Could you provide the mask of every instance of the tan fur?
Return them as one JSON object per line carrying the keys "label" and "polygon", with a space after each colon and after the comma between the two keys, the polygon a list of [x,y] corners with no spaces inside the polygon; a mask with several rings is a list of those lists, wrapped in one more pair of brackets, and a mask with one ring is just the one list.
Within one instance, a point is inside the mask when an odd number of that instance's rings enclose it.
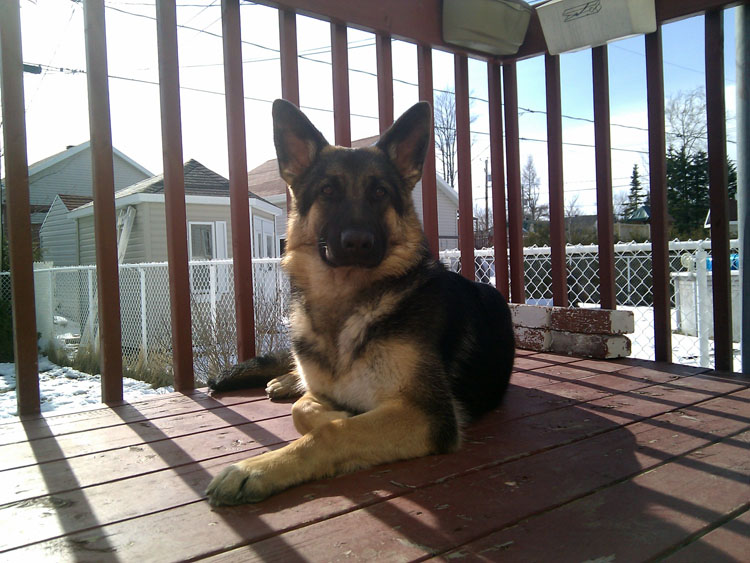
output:
{"label": "tan fur", "polygon": [[[253,502],[261,500],[274,493],[299,483],[347,472],[394,460],[422,456],[429,453],[428,423],[423,414],[412,407],[408,402],[393,400],[381,404],[374,410],[349,418],[336,418],[334,413],[328,421],[324,410],[316,410],[317,424],[301,437],[283,448],[248,459],[226,468],[212,483],[208,491],[211,498],[230,503],[233,498],[240,502]],[[219,497],[219,488],[229,493],[229,497]],[[297,412],[304,409],[295,405]],[[310,401],[304,397],[299,401]]]}

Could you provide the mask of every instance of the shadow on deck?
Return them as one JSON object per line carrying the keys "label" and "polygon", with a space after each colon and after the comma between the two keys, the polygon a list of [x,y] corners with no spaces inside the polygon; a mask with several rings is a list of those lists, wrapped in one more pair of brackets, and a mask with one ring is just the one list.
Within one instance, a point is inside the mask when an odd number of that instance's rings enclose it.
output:
{"label": "shadow on deck", "polygon": [[290,404],[270,402],[257,392],[233,393],[216,399],[198,391],[80,413],[32,418],[0,425],[0,513],[4,522],[0,548],[1,560],[158,561],[201,559],[311,561],[358,559],[417,560],[435,556],[458,560],[567,561],[601,560],[748,561],[750,550],[750,380],[688,367],[630,360],[605,362],[521,352],[509,392],[503,406],[470,428],[460,453],[395,463],[294,488],[256,505],[211,510],[202,494],[211,477],[229,463],[283,445],[297,436],[290,419]]}

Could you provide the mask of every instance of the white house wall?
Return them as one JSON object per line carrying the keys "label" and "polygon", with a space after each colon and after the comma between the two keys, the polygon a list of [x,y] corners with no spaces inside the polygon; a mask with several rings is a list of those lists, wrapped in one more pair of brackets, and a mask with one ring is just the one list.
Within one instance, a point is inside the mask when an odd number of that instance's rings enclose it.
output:
{"label": "white house wall", "polygon": [[78,264],[76,237],[76,222],[68,217],[68,210],[59,198],[56,198],[47,215],[40,232],[40,245],[44,261],[53,262],[54,266],[70,266]]}

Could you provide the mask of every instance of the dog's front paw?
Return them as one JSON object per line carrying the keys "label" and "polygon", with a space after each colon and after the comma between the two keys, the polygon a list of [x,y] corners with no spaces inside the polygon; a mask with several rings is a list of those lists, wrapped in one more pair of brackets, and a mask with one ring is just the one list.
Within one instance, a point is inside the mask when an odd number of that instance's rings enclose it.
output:
{"label": "dog's front paw", "polygon": [[299,397],[302,393],[300,378],[296,372],[282,375],[271,380],[267,385],[265,390],[269,398],[276,400],[286,399]]}
{"label": "dog's front paw", "polygon": [[213,478],[206,491],[209,503],[213,506],[234,505],[259,502],[271,495],[274,491],[267,478],[264,470],[257,468],[253,469],[252,464],[241,462],[225,468],[220,474]]}

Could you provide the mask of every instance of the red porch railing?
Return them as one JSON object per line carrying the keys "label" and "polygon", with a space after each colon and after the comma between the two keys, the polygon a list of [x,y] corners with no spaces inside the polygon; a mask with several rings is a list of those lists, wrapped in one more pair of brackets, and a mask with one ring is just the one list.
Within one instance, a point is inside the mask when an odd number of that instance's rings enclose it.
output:
{"label": "red porch railing", "polygon": [[[420,98],[432,101],[432,50],[439,49],[455,54],[459,195],[461,222],[459,243],[463,264],[474,264],[469,129],[467,56],[487,61],[490,120],[490,154],[493,176],[497,287],[515,302],[524,302],[523,255],[517,82],[515,60],[545,55],[552,242],[552,286],[555,305],[566,305],[567,289],[562,222],[563,184],[559,57],[548,55],[538,19],[533,16],[527,37],[516,57],[496,58],[455,48],[441,40],[441,0],[358,2],[343,0],[259,0],[279,9],[282,96],[299,103],[296,28],[296,13],[312,16],[331,22],[335,141],[346,146],[351,143],[347,49],[347,26],[365,29],[376,34],[380,130],[393,121],[393,81],[391,37],[417,44]],[[5,162],[19,409],[22,415],[39,411],[33,282],[19,12],[17,1],[0,2]],[[122,398],[122,369],[112,166],[112,153],[107,90],[106,31],[104,0],[84,0],[94,180],[103,400],[116,401]],[[695,14],[706,14],[706,75],[712,228],[716,369],[731,370],[732,351],[730,287],[724,94],[722,9],[737,3],[719,0],[656,0],[658,25]],[[157,9],[168,246],[169,251],[175,381],[178,391],[193,388],[190,320],[175,11],[174,0],[157,0]],[[240,35],[239,0],[222,0],[222,10],[230,173],[238,348],[241,360],[254,354],[250,243]],[[671,360],[668,276],[664,100],[661,29],[645,37],[647,62],[650,178],[652,209],[654,301],[656,360]],[[592,49],[594,85],[601,306],[615,308],[607,47]],[[437,249],[437,202],[434,157],[432,150],[424,170],[423,198],[425,230],[433,252]],[[471,266],[462,273],[471,279],[475,274]],[[509,246],[510,278],[505,274]],[[509,214],[505,217],[506,187]]]}

